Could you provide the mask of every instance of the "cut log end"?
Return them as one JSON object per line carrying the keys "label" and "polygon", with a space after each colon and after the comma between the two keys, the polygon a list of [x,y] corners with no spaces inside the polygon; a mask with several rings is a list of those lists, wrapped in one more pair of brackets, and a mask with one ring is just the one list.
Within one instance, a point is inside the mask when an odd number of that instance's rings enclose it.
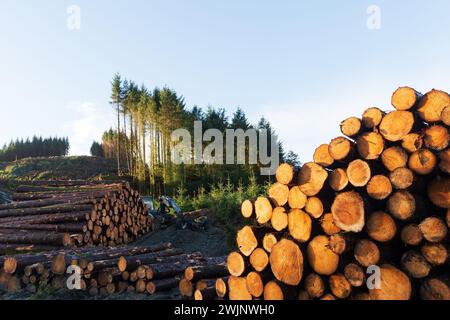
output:
{"label": "cut log end", "polygon": [[322,166],[323,167],[328,167],[332,165],[333,165],[334,161],[333,157],[330,155],[329,150],[329,145],[327,144],[321,144],[315,151],[313,157],[314,162]]}
{"label": "cut log end", "polygon": [[272,271],[275,277],[280,281],[288,285],[295,286],[299,284],[302,278],[303,272],[303,256],[301,251],[297,244],[292,241],[285,239],[283,239],[275,245],[272,249],[270,256],[270,263]]}
{"label": "cut log end", "polygon": [[393,190],[392,185],[390,179],[383,175],[377,175],[373,177],[372,177],[366,187],[367,193],[370,197],[376,200],[383,200],[389,197],[391,194]]}
{"label": "cut log end", "polygon": [[246,200],[242,203],[241,208],[241,213],[243,217],[248,219],[252,217],[254,211],[253,204],[250,200]]}
{"label": "cut log end", "polygon": [[379,288],[370,289],[370,300],[410,300],[412,292],[412,287],[411,282],[407,275],[398,269],[390,265],[383,265],[380,270],[381,280]]}
{"label": "cut log end", "polygon": [[403,111],[409,110],[415,106],[421,97],[421,95],[412,88],[408,87],[399,87],[394,93],[392,97],[392,104],[396,110]]}
{"label": "cut log end", "polygon": [[256,218],[258,222],[258,223],[263,224],[267,223],[271,219],[273,207],[268,198],[262,197],[258,197],[258,198],[255,202],[255,208]]}
{"label": "cut log end", "polygon": [[364,214],[365,214],[364,206],[364,202],[361,196],[356,192],[350,191],[352,192],[347,192],[337,195],[335,199],[331,208],[334,222],[336,225],[338,227],[344,231],[351,232],[360,232],[364,228],[365,222]]}
{"label": "cut log end", "polygon": [[427,122],[432,123],[437,122],[441,120],[442,113],[444,109],[450,105],[450,98],[447,92],[437,90],[433,90],[427,93],[421,100],[418,106],[417,110],[418,114],[421,118]]}
{"label": "cut log end", "polygon": [[339,256],[335,253],[329,248],[329,239],[325,236],[316,236],[313,240],[309,242],[307,249],[307,255],[309,264],[313,270],[317,273],[321,275],[329,275],[333,274],[337,270],[339,262]]}
{"label": "cut log end", "polygon": [[285,185],[289,185],[293,180],[294,178],[294,168],[290,165],[286,163],[284,163],[279,166],[276,172],[276,176],[277,182]]}
{"label": "cut log end", "polygon": [[378,133],[374,132],[370,132],[362,135],[357,139],[357,145],[358,151],[363,160],[374,160],[379,158],[382,153],[384,149],[384,140],[382,136]]}
{"label": "cut log end", "polygon": [[378,127],[381,122],[383,117],[383,113],[379,108],[373,107],[368,109],[363,113],[362,119],[363,123],[363,124],[366,128],[371,129]]}
{"label": "cut log end", "polygon": [[393,142],[401,141],[404,137],[410,133],[413,127],[414,123],[414,116],[412,112],[406,111],[393,111],[386,115],[383,119],[380,125],[380,132],[386,140]]}
{"label": "cut log end", "polygon": [[393,239],[397,233],[397,229],[396,224],[393,218],[388,214],[384,212],[378,211],[380,212],[375,212],[370,215],[367,221],[366,228],[369,236],[376,241],[383,242],[387,242]]}
{"label": "cut log end", "polygon": [[377,245],[372,241],[365,239],[358,241],[355,247],[354,252],[354,256],[358,263],[364,267],[368,267],[372,265],[377,265],[380,260],[381,256],[380,251]]}
{"label": "cut log end", "polygon": [[388,210],[396,219],[400,220],[405,221],[411,218],[414,214],[416,210],[416,203],[415,199],[412,194],[405,190],[400,190],[402,191],[398,191],[391,196],[388,201]]}
{"label": "cut log end", "polygon": [[340,126],[341,127],[341,131],[345,136],[349,137],[353,137],[359,134],[361,130],[362,126],[362,122],[359,118],[355,117],[351,117],[343,121]]}

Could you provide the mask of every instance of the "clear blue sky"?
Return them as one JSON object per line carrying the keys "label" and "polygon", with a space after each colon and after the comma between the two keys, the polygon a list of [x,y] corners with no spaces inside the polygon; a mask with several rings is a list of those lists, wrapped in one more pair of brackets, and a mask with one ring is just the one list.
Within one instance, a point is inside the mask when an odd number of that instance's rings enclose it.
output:
{"label": "clear blue sky", "polygon": [[[109,99],[111,78],[116,71],[149,87],[167,85],[185,96],[188,105],[225,107],[231,113],[240,105],[254,122],[263,115],[271,121],[287,148],[298,152],[303,161],[310,160],[314,146],[328,141],[337,134],[339,121],[351,115],[359,115],[368,106],[388,108],[392,91],[401,85],[411,85],[424,92],[434,87],[445,90],[450,90],[450,4],[448,0],[295,1],[251,1],[247,0],[207,1],[186,0],[182,1],[30,0],[1,0],[0,8],[0,108],[2,120],[0,124],[0,145],[16,137],[26,137],[34,134],[70,136],[73,154],[87,154],[93,139],[100,139],[101,132],[114,124]],[[81,30],[71,32],[66,25],[68,6],[74,4],[81,8]],[[369,30],[366,24],[369,17],[366,11],[369,5],[377,5],[381,10],[381,30]]]}

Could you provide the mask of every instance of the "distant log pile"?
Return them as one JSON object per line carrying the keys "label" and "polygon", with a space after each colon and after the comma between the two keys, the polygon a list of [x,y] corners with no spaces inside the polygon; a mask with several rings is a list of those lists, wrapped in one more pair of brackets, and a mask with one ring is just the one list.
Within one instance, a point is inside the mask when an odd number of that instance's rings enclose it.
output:
{"label": "distant log pile", "polygon": [[[41,288],[67,289],[83,291],[91,295],[107,295],[124,292],[150,295],[175,289],[179,286],[180,281],[189,267],[193,268],[193,279],[198,280],[199,274],[205,274],[202,268],[212,268],[221,263],[225,270],[224,258],[205,258],[199,253],[187,254],[168,243],[163,243],[158,245],[135,247],[131,246],[78,248],[79,249],[62,249],[33,254],[0,257],[0,286],[9,292],[24,290],[34,293]],[[81,272],[79,287],[69,287],[76,285],[76,281],[70,278],[75,269],[69,270],[69,266],[77,266]]]}
{"label": "distant log pile", "polygon": [[148,214],[146,206],[136,190],[131,189],[128,183],[119,182],[115,183],[108,183],[85,181],[35,181],[19,186],[14,194],[12,203],[0,205],[0,252],[5,251],[35,246],[50,249],[57,247],[70,246],[99,245],[110,246],[126,244],[138,238],[152,229],[152,221]]}
{"label": "distant log pile", "polygon": [[[277,182],[270,188],[268,196],[242,203],[242,215],[255,221],[237,233],[238,251],[228,255],[227,265],[230,276],[223,286],[228,288],[227,297],[232,300],[257,299],[275,300],[280,299],[365,299],[380,300],[435,299],[450,300],[449,228],[450,224],[450,151],[449,147],[450,97],[446,92],[435,90],[423,95],[410,88],[402,87],[393,94],[392,103],[396,110],[386,113],[377,108],[367,109],[361,118],[349,118],[341,123],[342,136],[318,147],[314,155],[314,162],[307,163],[300,168],[294,168],[287,164],[281,165],[276,174]],[[381,286],[368,286],[367,281],[373,273],[370,266],[379,266]]]}

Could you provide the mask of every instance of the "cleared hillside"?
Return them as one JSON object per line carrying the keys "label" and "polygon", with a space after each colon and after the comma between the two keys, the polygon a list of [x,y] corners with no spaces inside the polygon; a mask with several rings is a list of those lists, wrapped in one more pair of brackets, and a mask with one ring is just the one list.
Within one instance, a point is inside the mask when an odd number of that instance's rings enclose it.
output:
{"label": "cleared hillside", "polygon": [[0,163],[0,180],[43,180],[66,179],[80,180],[84,179],[105,180],[112,180],[117,179],[117,168],[114,160],[94,157],[82,156],[74,157],[61,157],[39,158],[29,158],[7,163]]}

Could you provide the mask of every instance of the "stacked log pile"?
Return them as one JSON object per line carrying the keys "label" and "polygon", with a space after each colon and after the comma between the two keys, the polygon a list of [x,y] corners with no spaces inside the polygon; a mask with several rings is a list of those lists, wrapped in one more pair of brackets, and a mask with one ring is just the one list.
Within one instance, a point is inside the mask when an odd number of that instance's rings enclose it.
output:
{"label": "stacked log pile", "polygon": [[42,246],[47,249],[54,247],[69,246],[99,245],[110,246],[126,244],[136,239],[152,229],[152,221],[148,214],[146,206],[137,192],[124,182],[110,183],[83,181],[36,181],[19,186],[14,194],[12,203],[0,205],[0,251],[4,251],[25,248],[29,246]]}
{"label": "stacked log pile", "polygon": [[254,221],[238,232],[237,241],[239,251],[231,253],[226,260],[230,277],[226,282],[217,280],[217,288],[228,288],[227,297],[232,300],[259,299],[367,299],[378,300],[435,299],[450,300],[449,228],[450,224],[450,152],[449,145],[450,97],[446,92],[435,90],[423,95],[408,87],[402,87],[393,94],[392,101],[395,111],[384,112],[377,108],[371,108],[365,111],[361,118],[353,117],[341,122],[342,136],[318,147],[314,154],[314,162],[304,164],[300,169],[283,163],[276,172],[277,182],[270,188],[268,195],[243,202],[241,210],[243,216]]}
{"label": "stacked log pile", "polygon": [[[0,257],[0,286],[9,292],[24,290],[34,293],[38,290],[47,288],[79,290],[93,296],[127,292],[132,293],[152,295],[156,293],[163,292],[177,288],[184,273],[189,267],[193,267],[194,273],[198,275],[198,267],[218,265],[220,260],[225,270],[224,258],[206,258],[198,253],[187,254],[168,243],[163,243],[152,246],[120,246],[108,248],[100,247],[55,250],[35,254],[19,255]],[[76,282],[71,276],[76,270],[80,270],[80,278],[79,287],[75,287]],[[74,287],[69,289],[71,283]]]}
{"label": "stacked log pile", "polygon": [[227,256],[223,257],[210,258],[202,263],[187,267],[183,273],[183,277],[179,282],[179,290],[181,295],[185,298],[199,300],[211,300],[225,297],[216,291],[216,282],[223,277],[228,275],[226,263]]}

